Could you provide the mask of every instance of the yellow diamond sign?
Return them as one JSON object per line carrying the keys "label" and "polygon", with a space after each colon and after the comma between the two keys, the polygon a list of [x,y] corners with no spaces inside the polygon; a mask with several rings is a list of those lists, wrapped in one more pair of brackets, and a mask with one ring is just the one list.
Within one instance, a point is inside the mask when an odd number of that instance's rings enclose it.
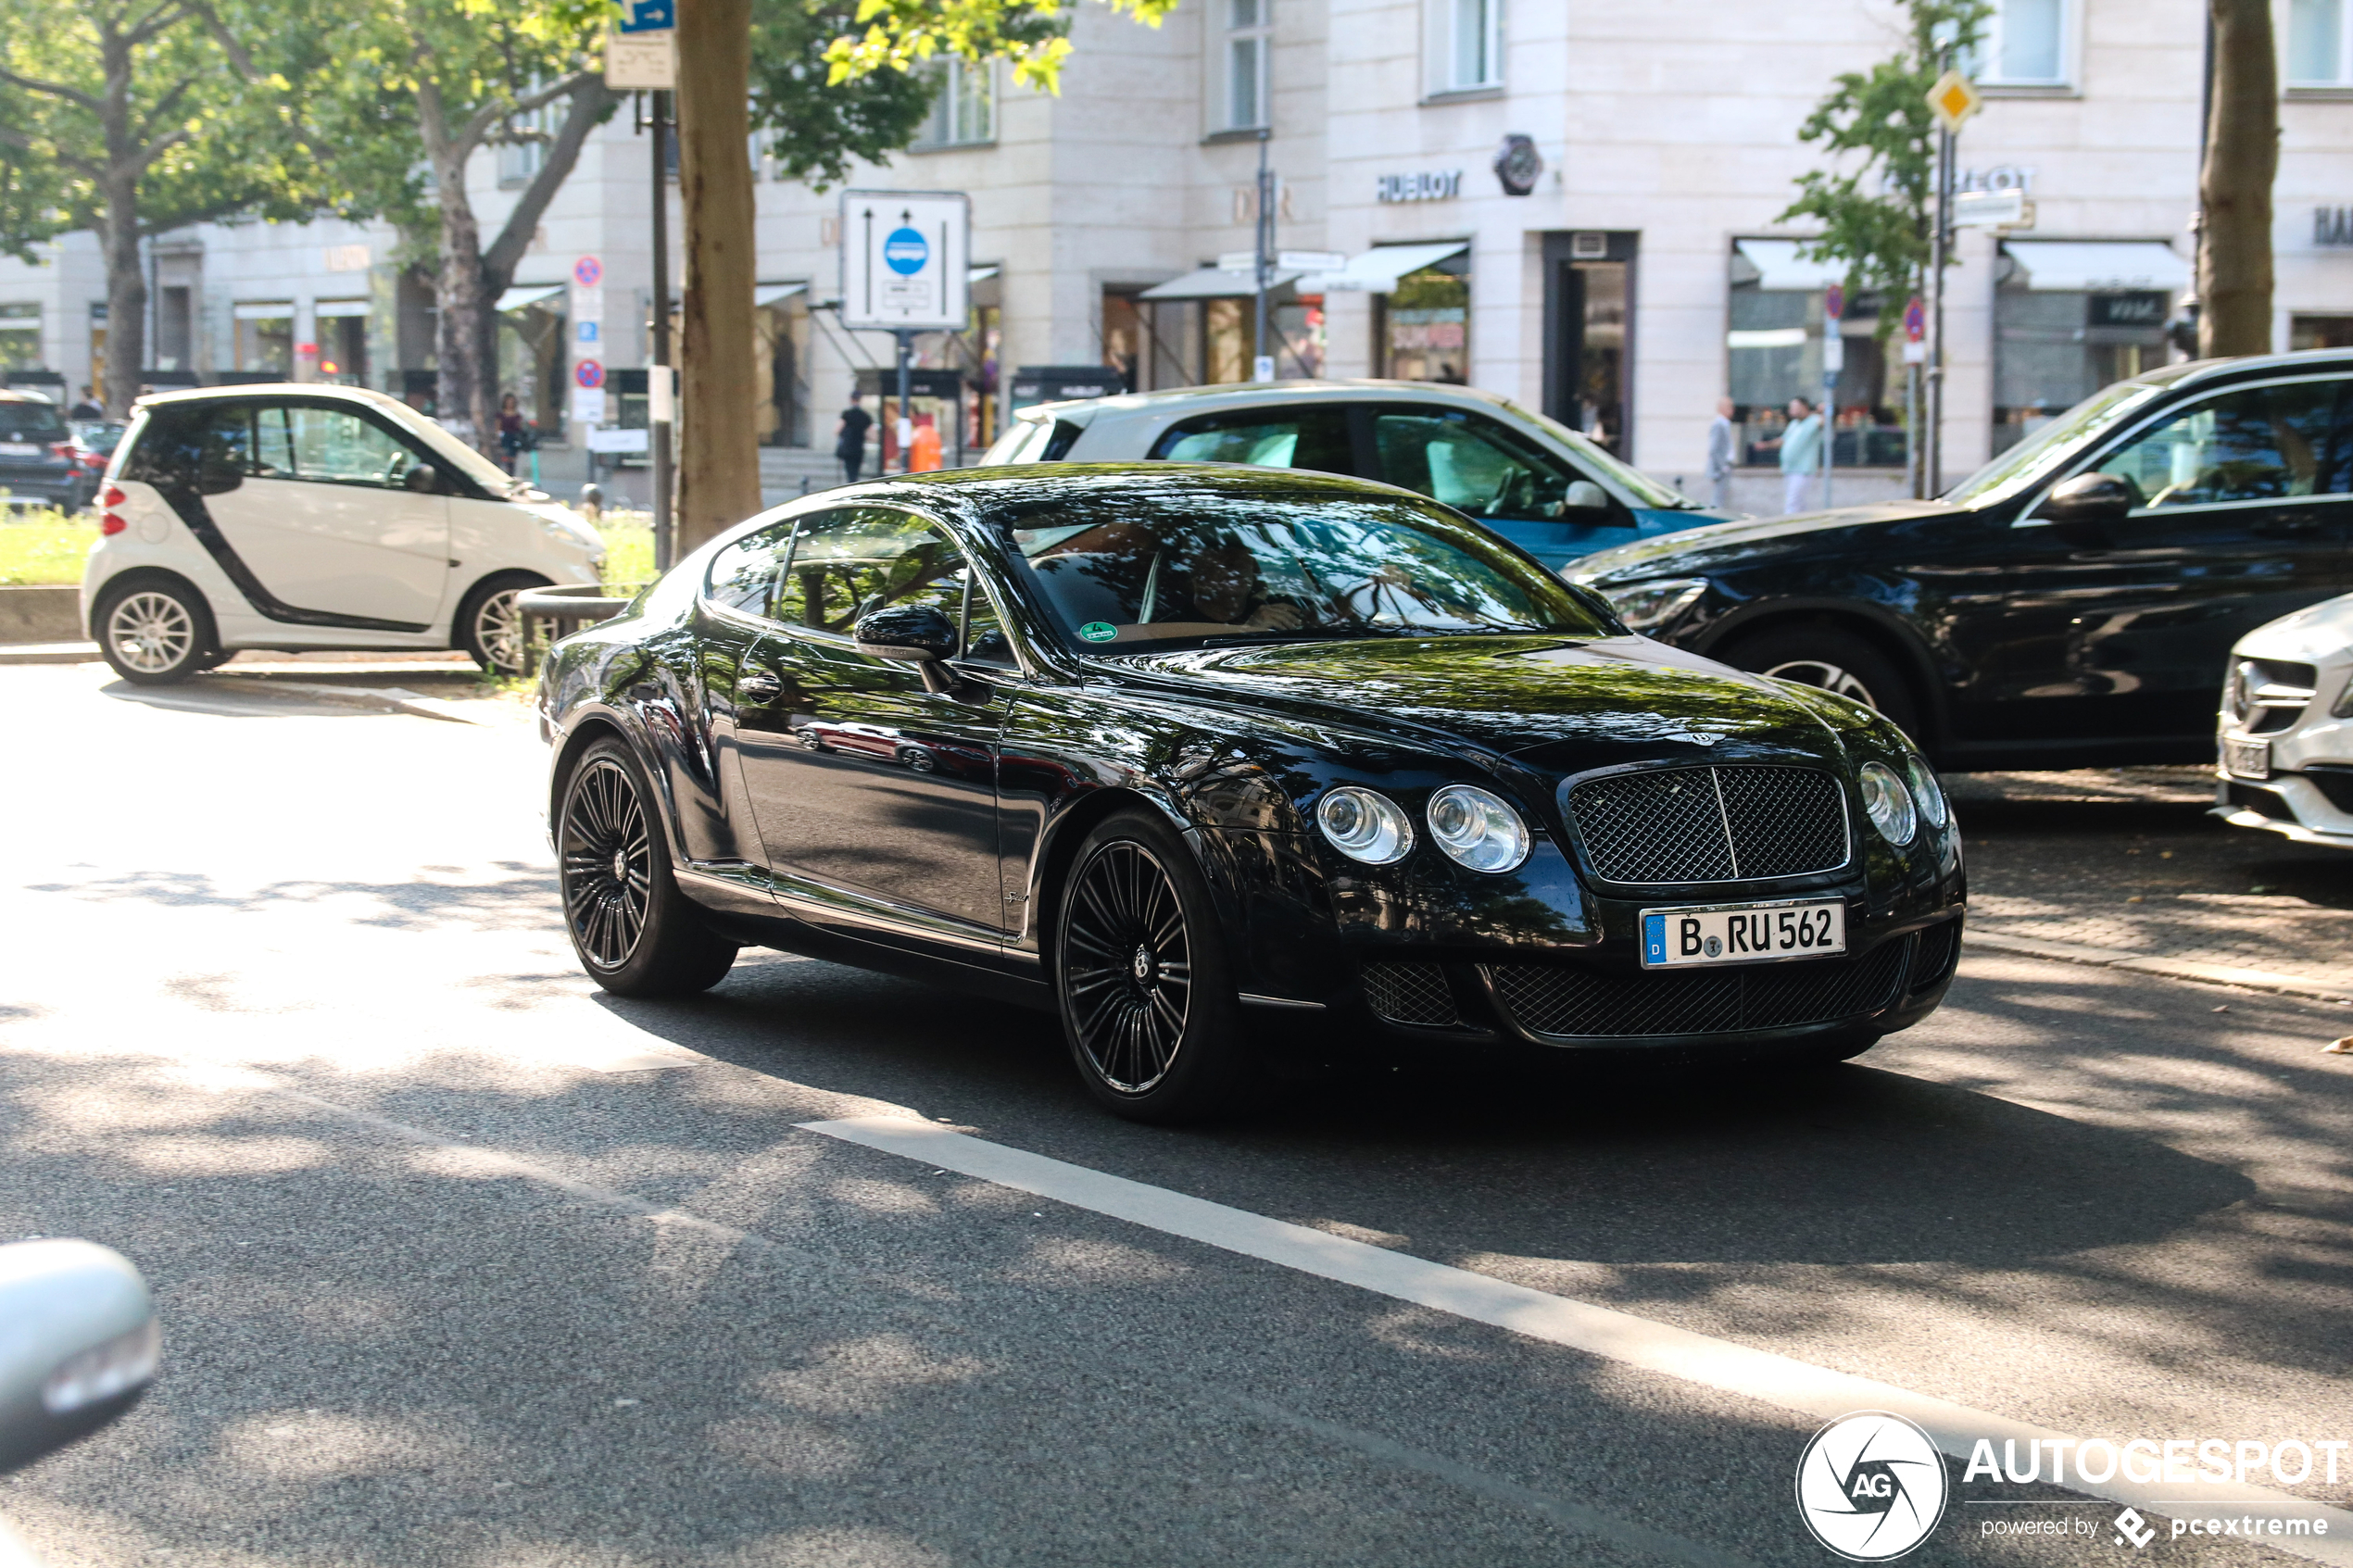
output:
{"label": "yellow diamond sign", "polygon": [[1972,83],[1957,70],[1948,69],[1934,82],[1926,98],[1942,129],[1957,134],[1964,121],[1979,110],[1982,103],[1982,95]]}

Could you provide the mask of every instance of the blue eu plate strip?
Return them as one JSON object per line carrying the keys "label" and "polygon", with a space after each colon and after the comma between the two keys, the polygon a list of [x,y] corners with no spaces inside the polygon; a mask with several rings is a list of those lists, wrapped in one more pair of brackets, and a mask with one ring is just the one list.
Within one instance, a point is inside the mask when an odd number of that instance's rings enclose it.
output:
{"label": "blue eu plate strip", "polygon": [[1663,961],[1666,957],[1666,917],[1661,914],[1646,914],[1642,918],[1644,954],[1645,961],[1655,963]]}

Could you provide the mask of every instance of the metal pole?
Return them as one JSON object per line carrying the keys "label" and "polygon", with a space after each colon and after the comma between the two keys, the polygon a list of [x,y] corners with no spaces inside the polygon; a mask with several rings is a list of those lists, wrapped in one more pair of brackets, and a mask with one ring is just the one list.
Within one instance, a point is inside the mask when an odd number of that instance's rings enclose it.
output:
{"label": "metal pole", "polygon": [[1254,293],[1255,298],[1252,381],[1274,379],[1271,370],[1268,296],[1271,285],[1273,214],[1272,175],[1268,159],[1271,130],[1262,128],[1258,133],[1259,158],[1256,182]]}
{"label": "metal pole", "polygon": [[1935,224],[1931,245],[1930,348],[1926,377],[1928,388],[1927,437],[1923,469],[1926,494],[1931,497],[1942,492],[1943,453],[1942,444],[1945,365],[1944,297],[1951,233],[1951,208],[1956,137],[1950,131],[1940,131],[1937,154]]}
{"label": "metal pole", "polygon": [[[1821,486],[1820,507],[1827,511],[1831,506],[1831,474],[1833,460],[1836,372],[1825,370],[1823,380]],[[1834,332],[1838,330],[1838,322],[1833,320],[1829,323],[1830,330]]]}
{"label": "metal pole", "polygon": [[897,406],[895,413],[895,424],[902,472],[912,472],[912,422],[910,409],[913,332],[903,329],[893,332],[897,346]]}
{"label": "metal pole", "polygon": [[[668,136],[672,110],[670,92],[657,91],[651,94],[652,291],[654,295],[648,394],[649,424],[648,440],[653,489],[652,501],[656,571],[667,571],[674,557],[674,521],[673,508],[671,363],[672,359],[667,208]],[[652,384],[657,378],[664,383],[658,394]]]}

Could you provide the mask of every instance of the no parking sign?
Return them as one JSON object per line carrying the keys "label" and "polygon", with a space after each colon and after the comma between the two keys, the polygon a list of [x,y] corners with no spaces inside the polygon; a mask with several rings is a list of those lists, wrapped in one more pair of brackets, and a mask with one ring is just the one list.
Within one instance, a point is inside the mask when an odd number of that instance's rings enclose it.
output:
{"label": "no parking sign", "polygon": [[605,376],[604,368],[599,361],[593,359],[582,359],[576,365],[574,373],[576,384],[583,389],[595,389],[603,387]]}

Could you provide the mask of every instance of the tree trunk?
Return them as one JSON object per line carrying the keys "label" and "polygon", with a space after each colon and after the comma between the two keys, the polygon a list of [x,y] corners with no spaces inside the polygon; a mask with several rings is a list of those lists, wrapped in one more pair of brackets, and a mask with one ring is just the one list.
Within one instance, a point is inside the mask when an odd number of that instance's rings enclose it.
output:
{"label": "tree trunk", "polygon": [[107,307],[106,368],[99,394],[110,419],[126,419],[139,391],[145,353],[145,311],[149,295],[140,257],[136,176],[107,179],[105,217],[98,229],[106,270]]}
{"label": "tree trunk", "polygon": [[2269,0],[2209,0],[2213,31],[2210,119],[2201,179],[2202,238],[2196,283],[2200,304],[2199,351],[2202,357],[2270,353],[2272,345],[2272,190],[2278,157],[2277,70]]}
{"label": "tree trunk", "polygon": [[464,190],[464,160],[437,170],[441,261],[436,283],[438,373],[437,378],[437,415],[445,424],[471,424],[463,436],[485,454],[496,451],[496,421],[491,413],[489,384],[495,363],[486,360],[484,319],[493,313],[494,300],[484,298],[478,226]]}
{"label": "tree trunk", "polygon": [[133,132],[132,106],[132,65],[131,45],[119,30],[109,28],[101,34],[101,61],[106,82],[100,102],[106,160],[100,184],[107,208],[98,230],[107,278],[107,320],[106,368],[99,395],[110,417],[124,420],[137,395],[145,357],[145,317],[148,293],[140,257],[138,183],[148,160]]}
{"label": "tree trunk", "polygon": [[755,286],[754,193],[749,152],[749,0],[683,0],[677,8],[678,104],[685,260],[681,355],[681,450],[675,506],[677,550],[681,555],[761,508],[755,415]]}

